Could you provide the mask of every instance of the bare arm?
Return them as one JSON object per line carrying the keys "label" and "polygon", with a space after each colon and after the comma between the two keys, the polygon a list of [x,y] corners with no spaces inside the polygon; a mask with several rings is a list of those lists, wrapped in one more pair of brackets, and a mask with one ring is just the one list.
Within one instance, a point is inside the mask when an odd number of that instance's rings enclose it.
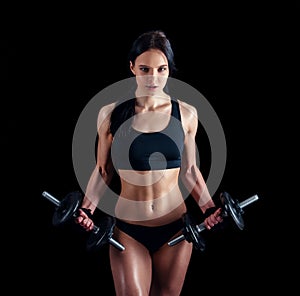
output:
{"label": "bare arm", "polygon": [[[110,122],[110,115],[114,107],[114,103],[101,108],[98,118],[98,132],[97,155],[96,165],[90,177],[89,181],[87,185],[85,195],[81,207],[90,210],[91,214],[93,214],[98,204],[106,190],[112,179],[114,171],[110,151],[113,138],[109,130]],[[91,219],[89,219],[87,214],[81,210],[79,212],[79,216],[75,221],[87,230],[91,230],[93,227],[93,223]]]}
{"label": "bare arm", "polygon": [[[184,151],[182,161],[181,171],[180,175],[183,183],[200,208],[203,213],[209,208],[215,207],[215,204],[209,192],[202,174],[199,169],[196,162],[196,144],[195,139],[198,126],[198,120],[197,111],[194,107],[190,105],[185,103],[181,103],[181,108],[182,120],[183,126],[185,130],[185,136]],[[210,229],[210,228],[222,220],[221,216],[220,218],[221,209],[217,209],[214,213],[204,220],[206,227]]]}

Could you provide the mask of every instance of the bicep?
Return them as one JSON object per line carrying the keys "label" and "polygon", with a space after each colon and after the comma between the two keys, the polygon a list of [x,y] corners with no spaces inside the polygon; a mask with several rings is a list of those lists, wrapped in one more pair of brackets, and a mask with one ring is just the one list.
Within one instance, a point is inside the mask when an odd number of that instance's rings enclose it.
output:
{"label": "bicep", "polygon": [[98,119],[98,123],[97,127],[98,129],[98,136],[96,153],[97,165],[99,169],[106,171],[111,165],[112,164],[111,155],[110,150],[111,152],[111,147],[113,138],[111,133],[110,132],[110,118],[111,112],[113,108],[112,106],[105,106],[105,108],[102,108],[99,113]]}
{"label": "bicep", "polygon": [[100,168],[106,168],[112,163],[111,156],[111,152],[110,154],[111,148],[112,139],[111,135],[106,135],[102,134],[98,136],[97,151],[97,158],[96,156],[97,162],[97,166]]}
{"label": "bicep", "polygon": [[187,115],[186,116],[186,120],[184,121],[185,137],[183,155],[182,162],[183,160],[182,166],[188,170],[192,167],[197,167],[196,158],[197,149],[196,144],[195,138],[196,136],[198,125],[198,119],[193,112],[191,115],[191,113]]}
{"label": "bicep", "polygon": [[190,169],[195,166],[196,166],[196,152],[195,141],[194,137],[190,134],[186,134],[185,139],[183,154],[182,159],[182,169],[186,171]]}

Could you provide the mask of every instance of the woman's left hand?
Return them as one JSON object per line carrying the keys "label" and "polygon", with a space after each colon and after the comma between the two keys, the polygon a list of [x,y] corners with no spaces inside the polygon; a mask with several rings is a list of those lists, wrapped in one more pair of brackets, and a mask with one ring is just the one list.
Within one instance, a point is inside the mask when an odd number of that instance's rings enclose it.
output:
{"label": "woman's left hand", "polygon": [[216,225],[222,222],[223,222],[223,218],[221,214],[222,213],[222,209],[221,208],[217,208],[216,211],[215,211],[207,217],[204,221],[206,228],[209,230]]}

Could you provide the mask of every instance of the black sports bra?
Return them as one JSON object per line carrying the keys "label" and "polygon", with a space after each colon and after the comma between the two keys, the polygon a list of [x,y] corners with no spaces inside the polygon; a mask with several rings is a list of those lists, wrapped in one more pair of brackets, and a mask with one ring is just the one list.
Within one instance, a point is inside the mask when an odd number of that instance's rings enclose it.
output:
{"label": "black sports bra", "polygon": [[171,99],[172,107],[171,116],[167,127],[158,132],[143,133],[136,130],[131,126],[131,120],[127,120],[116,132],[113,140],[111,153],[113,164],[116,169],[135,170],[143,171],[168,169],[180,167],[181,163],[181,158],[184,146],[184,133],[181,121],[181,116],[178,102]]}

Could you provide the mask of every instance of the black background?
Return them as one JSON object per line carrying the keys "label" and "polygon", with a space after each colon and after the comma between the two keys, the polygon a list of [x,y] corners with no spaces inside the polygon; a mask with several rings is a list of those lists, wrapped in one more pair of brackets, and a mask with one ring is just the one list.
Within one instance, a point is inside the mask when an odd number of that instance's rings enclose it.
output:
{"label": "black background", "polygon": [[[175,11],[162,7],[156,3],[151,3],[147,9],[125,12],[119,4],[111,10],[91,7],[9,7],[4,18],[1,51],[2,68],[1,73],[2,93],[5,103],[2,110],[4,132],[3,141],[5,170],[4,195],[4,208],[9,214],[4,228],[8,230],[4,243],[10,253],[7,273],[17,281],[16,286],[31,291],[55,291],[63,293],[75,293],[81,291],[98,294],[114,295],[106,246],[98,253],[88,253],[85,249],[86,234],[72,225],[55,228],[51,223],[54,207],[40,195],[45,189],[60,199],[69,192],[79,189],[72,163],[72,142],[73,132],[79,115],[90,99],[105,87],[128,76],[127,54],[133,40],[141,33],[150,29],[161,29],[165,31],[173,46],[177,66],[179,71],[176,77],[196,88],[209,101],[219,117],[226,137],[227,149],[227,161],[225,173],[218,191],[227,191],[234,197],[241,201],[255,194],[259,195],[259,200],[246,208],[244,213],[245,227],[243,231],[230,227],[222,233],[208,234],[206,252],[194,251],[182,295],[199,295],[202,289],[213,292],[238,294],[242,291],[257,292],[258,288],[280,287],[282,271],[278,266],[287,262],[285,252],[287,244],[280,215],[281,198],[284,191],[283,176],[289,171],[282,169],[283,161],[281,144],[286,138],[283,115],[289,107],[286,101],[288,87],[283,82],[295,39],[296,7],[232,5],[225,4],[212,7],[182,7]],[[207,175],[209,163],[204,160],[202,170]]]}

